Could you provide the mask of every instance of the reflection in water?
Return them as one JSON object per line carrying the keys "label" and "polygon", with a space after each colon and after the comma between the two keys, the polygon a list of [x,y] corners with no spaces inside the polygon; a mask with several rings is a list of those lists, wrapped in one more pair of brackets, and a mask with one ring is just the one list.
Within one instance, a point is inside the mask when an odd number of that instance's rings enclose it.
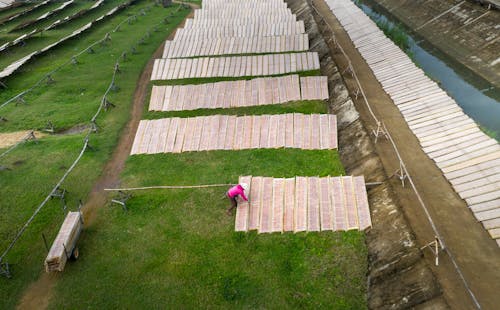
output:
{"label": "reflection in water", "polygon": [[[492,132],[496,133],[497,140],[500,139],[500,89],[495,87],[485,80],[471,72],[460,64],[455,64],[446,56],[422,41],[416,41],[412,34],[407,32],[413,61],[444,89],[457,103],[463,110],[468,115],[483,127]],[[383,21],[394,27],[395,23],[386,16],[370,7],[365,4],[358,3],[361,9],[375,21]]]}

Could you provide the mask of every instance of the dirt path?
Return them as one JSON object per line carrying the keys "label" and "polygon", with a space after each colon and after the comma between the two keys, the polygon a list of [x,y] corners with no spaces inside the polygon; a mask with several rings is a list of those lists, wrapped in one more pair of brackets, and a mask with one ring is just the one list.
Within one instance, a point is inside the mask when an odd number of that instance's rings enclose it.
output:
{"label": "dirt path", "polygon": [[[163,51],[164,43],[162,43],[154,53],[144,69],[138,81],[133,98],[133,103],[129,120],[122,132],[118,143],[110,159],[106,164],[98,180],[89,194],[88,199],[82,210],[86,227],[92,225],[98,208],[104,206],[108,200],[108,194],[102,189],[115,187],[119,182],[119,176],[124,167],[132,146],[135,134],[144,108],[149,82],[155,58],[161,58]],[[47,308],[59,275],[42,272],[40,278],[29,286],[24,293],[17,307],[19,309],[45,309]],[[166,39],[172,39],[175,35],[175,29]],[[183,27],[186,20],[184,20],[176,29]],[[192,11],[186,18],[193,17]],[[193,9],[198,6],[190,4]]]}
{"label": "dirt path", "polygon": [[[323,0],[312,0],[326,21],[333,29],[337,40],[349,56],[370,103],[377,117],[383,120],[396,143],[409,172],[449,250],[453,254],[469,285],[484,309],[494,309],[500,302],[499,286],[500,282],[500,250],[481,225],[476,221],[464,202],[454,191],[433,161],[422,151],[418,141],[407,125],[396,106],[384,91],[369,67],[353,45],[350,39]],[[436,275],[443,288],[445,297],[452,309],[473,309],[474,305],[447,255],[440,255],[440,265],[435,268],[433,255],[429,251],[424,250],[428,264]],[[394,179],[391,184],[398,197],[420,245],[424,245],[433,240],[434,234],[426,216],[415,195],[408,187],[403,188],[398,180]],[[382,138],[376,145],[376,149],[383,163],[387,175],[392,175],[399,167],[399,162],[389,142]],[[369,128],[377,127],[372,120],[362,98],[358,97],[355,104],[365,125]],[[332,55],[340,68],[346,68],[347,62],[338,49]],[[351,93],[356,89],[354,80],[347,72],[344,79]],[[333,51],[333,40],[327,40],[330,45]]]}

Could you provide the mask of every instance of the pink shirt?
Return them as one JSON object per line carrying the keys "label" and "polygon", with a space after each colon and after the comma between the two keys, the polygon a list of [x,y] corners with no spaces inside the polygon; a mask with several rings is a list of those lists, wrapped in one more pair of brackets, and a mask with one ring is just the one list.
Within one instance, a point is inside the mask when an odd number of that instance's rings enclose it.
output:
{"label": "pink shirt", "polygon": [[245,196],[243,187],[239,184],[233,187],[228,190],[227,194],[230,198],[234,198],[239,195],[246,201],[248,201],[247,197]]}

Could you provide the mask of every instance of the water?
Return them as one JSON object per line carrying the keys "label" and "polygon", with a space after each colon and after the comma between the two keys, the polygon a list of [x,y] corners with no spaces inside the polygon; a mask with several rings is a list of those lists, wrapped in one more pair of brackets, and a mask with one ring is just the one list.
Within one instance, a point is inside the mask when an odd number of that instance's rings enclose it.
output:
{"label": "water", "polygon": [[[457,103],[469,117],[488,131],[495,134],[497,140],[500,139],[500,89],[478,76],[460,64],[451,59],[422,40],[417,40],[414,35],[406,30],[409,39],[409,43],[413,61],[444,89]],[[378,12],[374,8],[364,4],[358,3],[358,6],[371,18],[375,21],[382,21],[387,23],[391,26],[397,25],[390,17]]]}

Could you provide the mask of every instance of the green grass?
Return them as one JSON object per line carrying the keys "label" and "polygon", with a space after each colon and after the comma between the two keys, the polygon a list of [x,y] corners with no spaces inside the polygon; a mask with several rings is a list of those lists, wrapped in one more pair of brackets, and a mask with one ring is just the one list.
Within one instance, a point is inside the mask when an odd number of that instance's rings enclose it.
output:
{"label": "green grass", "polygon": [[[366,251],[363,234],[355,231],[348,232],[264,234],[234,232],[234,218],[224,214],[228,204],[223,188],[189,190],[152,190],[136,192],[128,202],[126,213],[117,205],[100,209],[97,221],[85,231],[80,242],[82,257],[77,263],[68,265],[57,283],[56,295],[49,308],[177,308],[297,308],[362,309],[366,307],[365,298]],[[343,173],[336,151],[307,151],[288,149],[272,150],[224,151],[131,156],[122,175],[122,185],[129,186],[230,183],[237,182],[238,176],[246,174],[285,177],[300,175],[338,175]],[[84,292],[92,291],[91,298]]]}
{"label": "green grass", "polygon": [[[9,121],[0,125],[0,131],[9,132],[24,128],[41,128],[48,119],[53,121],[57,128],[68,128],[88,122],[99,106],[101,96],[109,85],[115,61],[124,50],[128,51],[149,30],[178,6],[167,9],[155,7],[145,16],[139,16],[138,21],[130,25],[124,24],[121,31],[112,35],[112,42],[105,47],[96,47],[96,54],[83,54],[77,66],[69,65],[54,75],[57,83],[42,86],[26,97],[28,105],[11,105],[0,111]],[[77,156],[83,144],[83,134],[60,136],[56,135],[40,139],[39,143],[30,142],[22,145],[1,159],[0,164],[13,169],[9,171],[0,171],[0,247],[2,253],[13,235],[28,218],[49,192]],[[133,93],[139,76],[148,60],[167,35],[184,17],[189,11],[184,10],[172,17],[169,25],[160,27],[160,31],[151,33],[151,37],[144,44],[136,46],[138,53],[134,55],[129,53],[126,61],[121,63],[122,73],[116,78],[121,90],[110,95],[110,100],[118,106],[98,117],[99,132],[91,136],[91,145],[97,150],[87,152],[62,187],[69,191],[68,208],[75,209],[78,199],[85,199],[116,144],[120,133],[129,116]],[[54,199],[45,207],[7,257],[14,278],[10,280],[0,278],[0,309],[13,309],[27,285],[39,277],[46,253],[41,234],[45,234],[50,243],[55,236],[64,216],[60,202]],[[131,14],[136,14],[140,9],[151,5],[151,1],[141,1],[136,5],[128,8],[79,37],[30,63],[8,80],[9,89],[0,92],[0,98],[2,102],[33,84],[47,72],[60,65],[76,53],[103,36]]]}
{"label": "green grass", "polygon": [[[194,84],[194,85],[198,84],[211,83],[223,81],[246,80],[254,79],[263,77],[264,76],[243,76],[239,77],[222,77],[200,78],[191,78],[171,80],[155,80],[151,82],[155,85],[177,85]],[[320,70],[312,70],[308,71],[293,73],[303,77],[308,76],[316,76],[320,74]],[[276,77],[290,75],[290,73],[284,73],[286,74],[269,75],[264,77]]]}
{"label": "green grass", "polygon": [[201,116],[221,114],[242,116],[245,115],[281,114],[288,113],[302,113],[306,114],[315,113],[328,113],[327,108],[324,101],[315,100],[313,101],[294,101],[278,105],[265,105],[250,107],[244,107],[224,109],[220,108],[216,109],[201,109],[189,111],[174,111],[166,112],[148,111],[148,104],[145,108],[143,119],[156,119],[168,117],[186,117]]}
{"label": "green grass", "polygon": [[50,305],[50,309],[95,308],[105,309],[200,308],[255,308],[278,309],[296,308],[357,309],[367,308],[364,300],[366,264],[366,250],[362,234],[354,231],[345,233],[271,234],[264,235],[237,233],[233,232],[233,218],[224,214],[228,202],[222,199],[220,189],[192,191],[180,190],[169,192],[162,191],[137,194],[128,205],[129,211],[125,213],[118,207],[100,208],[97,222],[84,232],[80,244],[82,256],[77,263],[69,264],[57,283],[56,294]]}

